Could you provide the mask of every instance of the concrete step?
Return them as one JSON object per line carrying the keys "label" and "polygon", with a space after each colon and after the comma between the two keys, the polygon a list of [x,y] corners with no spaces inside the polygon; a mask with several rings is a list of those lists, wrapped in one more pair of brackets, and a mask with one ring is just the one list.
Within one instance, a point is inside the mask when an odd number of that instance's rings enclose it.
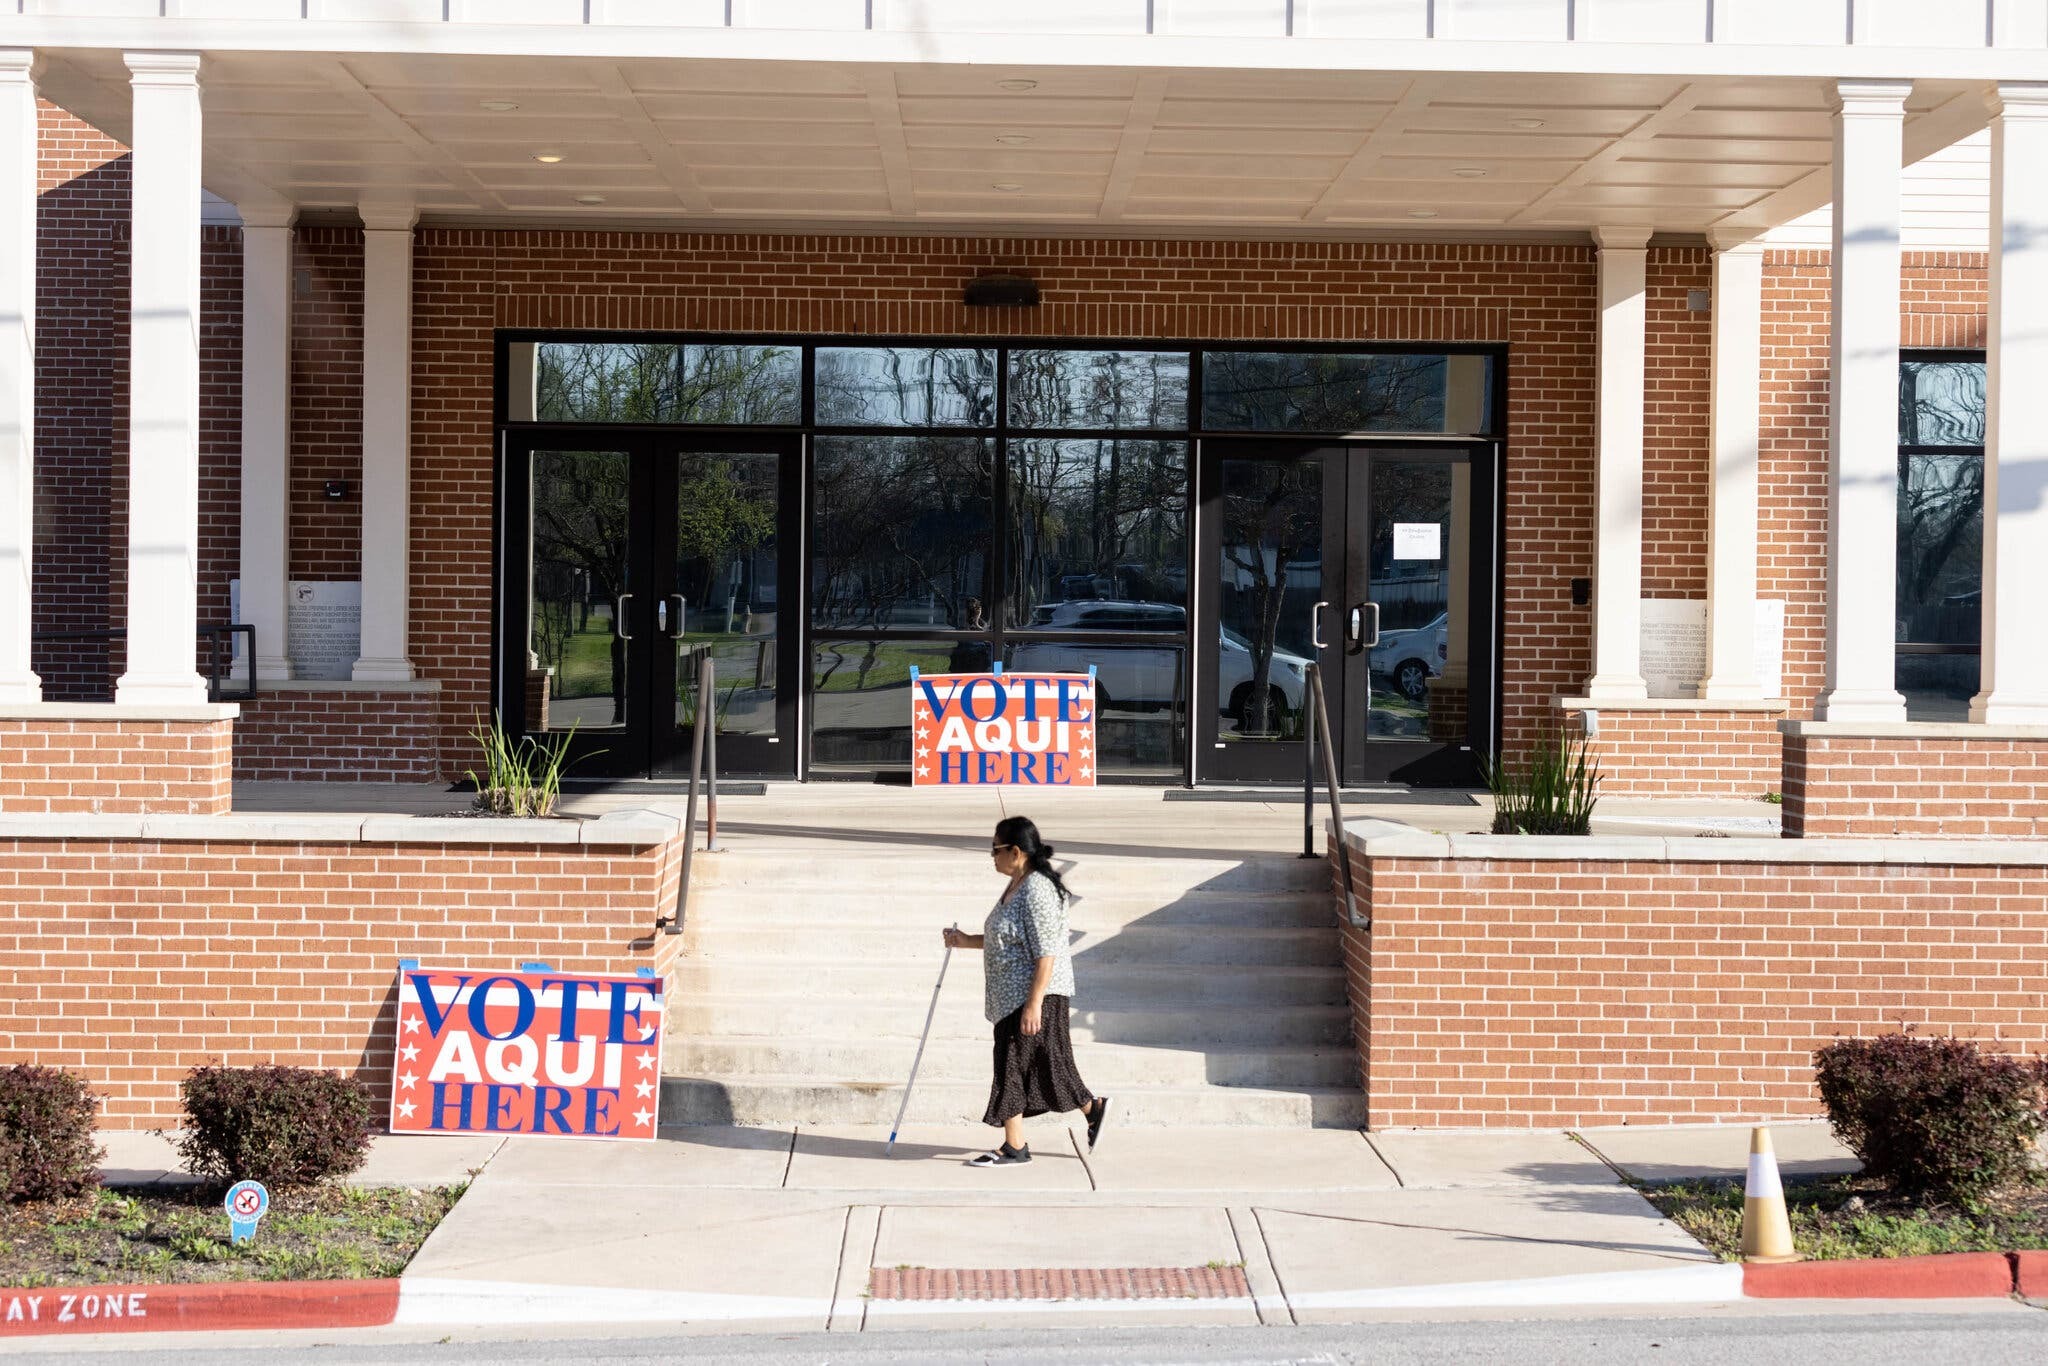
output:
{"label": "concrete step", "polygon": [[[1193,970],[1184,965],[1077,962],[1077,1003],[1083,1008],[1094,1002],[1114,1009],[1169,1000],[1183,1005],[1230,1006],[1260,1009],[1296,1005],[1334,1005],[1346,1002],[1346,980],[1342,966],[1284,966],[1240,965]],[[738,996],[785,994],[799,983],[822,999],[858,998],[921,1004],[928,1002],[940,965],[941,948],[924,958],[842,960],[791,957],[757,960],[716,960],[694,955],[678,961],[671,982],[677,999],[686,1001],[699,992]],[[977,1003],[983,998],[983,979],[977,963],[962,961],[958,954],[947,972],[942,997],[964,996]]]}
{"label": "concrete step", "polygon": [[[849,845],[845,852],[826,850],[804,858],[785,850],[722,853],[695,858],[692,867],[693,896],[700,890],[752,888],[783,894],[816,894],[865,902],[940,888],[978,896],[986,906],[1003,887],[991,870],[986,844],[955,851],[913,845],[890,851],[873,845]],[[1331,885],[1328,863],[1279,855],[1177,857],[1170,852],[1087,858],[1060,868],[1076,896],[1144,895],[1164,904],[1188,892],[1326,892]]]}
{"label": "concrete step", "polygon": [[[908,895],[862,899],[852,908],[843,897],[757,888],[693,888],[686,919],[689,926],[706,928],[814,925],[821,923],[885,927],[940,926],[956,922],[964,928],[980,926],[993,905],[994,893],[984,885],[971,888],[926,887]],[[1077,929],[1105,930],[1129,925],[1198,929],[1234,927],[1300,929],[1328,927],[1335,923],[1334,904],[1327,889],[1308,892],[1188,892],[1164,901],[1155,896],[1124,893],[1079,897],[1069,905],[1069,922]]]}
{"label": "concrete step", "polygon": [[[1114,1008],[1088,1009],[1085,998],[1069,1015],[1075,1044],[1104,1043],[1197,1048],[1219,1045],[1249,1048],[1312,1045],[1351,1047],[1351,1013],[1345,1004],[1218,1010],[1213,1006],[1162,998]],[[671,1049],[689,1038],[754,1037],[788,1039],[825,1038],[914,1039],[922,1029],[928,994],[920,1001],[825,998],[787,993],[749,996],[702,993],[675,996],[667,1015]],[[933,1023],[933,1039],[967,1039],[986,1049],[991,1032],[976,994],[947,993]]]}
{"label": "concrete step", "polygon": [[[804,1076],[710,1079],[668,1076],[661,1083],[661,1124],[828,1125],[872,1125],[885,1134],[901,1102],[903,1081],[826,1083]],[[1360,1127],[1365,1119],[1365,1098],[1356,1085],[1331,1088],[1248,1088],[1209,1086],[1138,1088],[1112,1093],[1115,1102],[1112,1123],[1133,1126]],[[937,1080],[928,1073],[920,1078],[905,1122],[919,1125],[979,1122],[988,1099],[988,1081]]]}
{"label": "concrete step", "polygon": [[[1106,1090],[1207,1085],[1262,1088],[1337,1087],[1357,1083],[1358,1054],[1350,1047],[1283,1047],[1206,1050],[1076,1042],[1077,1062],[1091,1086]],[[891,1039],[692,1038],[669,1044],[662,1064],[666,1075],[744,1080],[759,1076],[798,1075],[813,1078],[902,1079],[916,1052],[915,1037]],[[991,1044],[985,1039],[933,1039],[924,1052],[924,1076],[957,1080],[988,1075]]]}
{"label": "concrete step", "polygon": [[[1334,966],[1342,960],[1337,929],[1210,927],[1195,929],[1130,925],[1105,931],[1076,927],[1070,944],[1078,977],[1107,965],[1202,966]],[[936,925],[884,927],[842,921],[794,926],[771,918],[751,927],[734,924],[700,925],[688,948],[703,960],[785,962],[792,959],[823,957],[848,962],[916,960],[935,947],[943,954]],[[949,972],[963,968],[977,977],[981,970],[978,951],[956,952]]]}

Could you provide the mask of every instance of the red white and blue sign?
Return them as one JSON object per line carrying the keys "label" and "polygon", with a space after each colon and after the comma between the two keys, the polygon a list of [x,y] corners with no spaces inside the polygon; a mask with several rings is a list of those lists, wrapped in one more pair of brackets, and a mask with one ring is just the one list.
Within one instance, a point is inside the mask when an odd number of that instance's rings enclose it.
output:
{"label": "red white and blue sign", "polygon": [[394,1133],[542,1134],[595,1139],[652,1139],[656,1136],[664,998],[661,979],[654,975],[593,976],[551,972],[535,963],[513,972],[424,968],[408,963],[400,966],[390,1129]]}
{"label": "red white and blue sign", "polygon": [[1093,670],[1089,674],[993,673],[912,676],[913,786],[1015,785],[1089,788],[1096,785],[1096,691]]}

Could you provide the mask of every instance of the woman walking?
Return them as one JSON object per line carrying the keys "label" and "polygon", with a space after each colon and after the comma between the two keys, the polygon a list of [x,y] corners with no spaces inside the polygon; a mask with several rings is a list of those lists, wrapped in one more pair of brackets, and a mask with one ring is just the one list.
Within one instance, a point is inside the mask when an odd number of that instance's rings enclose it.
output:
{"label": "woman walking", "polygon": [[1092,1096],[1075,1065],[1069,1031],[1069,1002],[1075,990],[1066,911],[1067,889],[1051,862],[1054,851],[1029,819],[1014,816],[997,824],[991,850],[995,869],[1010,881],[977,936],[949,928],[942,933],[946,946],[984,951],[986,1018],[994,1024],[993,1083],[983,1123],[1003,1129],[1003,1144],[970,1160],[972,1166],[1012,1165],[1032,1160],[1021,1120],[1048,1112],[1083,1111],[1090,1150],[1094,1149],[1109,1107],[1108,1097]]}

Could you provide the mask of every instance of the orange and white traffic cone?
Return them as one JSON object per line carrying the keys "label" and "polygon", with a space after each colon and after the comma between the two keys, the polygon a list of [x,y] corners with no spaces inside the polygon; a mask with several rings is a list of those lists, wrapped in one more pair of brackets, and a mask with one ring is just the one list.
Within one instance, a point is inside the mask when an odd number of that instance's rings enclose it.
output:
{"label": "orange and white traffic cone", "polygon": [[1747,1173],[1742,1230],[1743,1261],[1761,1263],[1783,1263],[1797,1261],[1782,1185],[1769,1132],[1764,1126],[1753,1127]]}

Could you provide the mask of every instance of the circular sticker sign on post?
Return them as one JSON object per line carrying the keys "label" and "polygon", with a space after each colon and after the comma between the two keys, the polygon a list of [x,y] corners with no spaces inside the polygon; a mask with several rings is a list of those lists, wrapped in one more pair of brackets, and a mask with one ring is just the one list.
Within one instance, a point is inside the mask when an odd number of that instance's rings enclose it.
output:
{"label": "circular sticker sign on post", "polygon": [[230,1220],[232,1243],[238,1245],[249,1241],[254,1237],[258,1223],[270,1207],[270,1198],[267,1190],[261,1183],[251,1180],[244,1180],[231,1187],[223,1201]]}

